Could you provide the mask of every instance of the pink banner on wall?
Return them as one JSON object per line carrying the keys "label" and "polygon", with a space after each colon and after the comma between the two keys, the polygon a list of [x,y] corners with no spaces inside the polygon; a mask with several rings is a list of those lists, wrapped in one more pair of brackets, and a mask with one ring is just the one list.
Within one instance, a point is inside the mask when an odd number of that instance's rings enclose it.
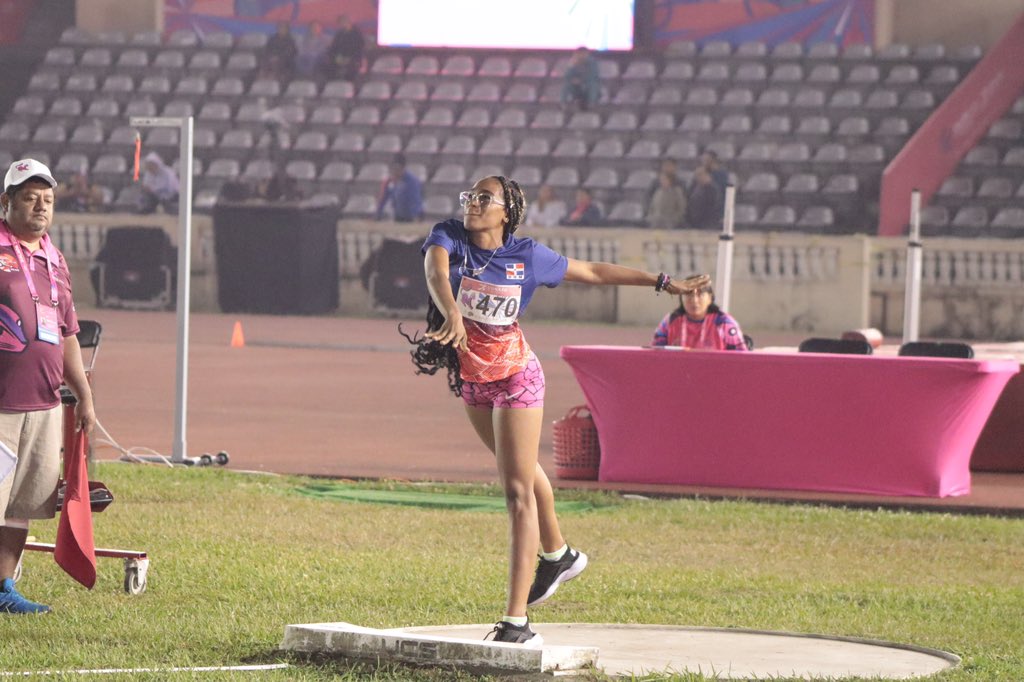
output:
{"label": "pink banner on wall", "polygon": [[909,222],[911,193],[914,188],[921,191],[922,207],[926,204],[966,154],[987,131],[989,127],[1005,113],[1024,90],[1024,13],[1006,34],[984,57],[918,130],[882,173],[878,235],[891,236],[903,234]]}

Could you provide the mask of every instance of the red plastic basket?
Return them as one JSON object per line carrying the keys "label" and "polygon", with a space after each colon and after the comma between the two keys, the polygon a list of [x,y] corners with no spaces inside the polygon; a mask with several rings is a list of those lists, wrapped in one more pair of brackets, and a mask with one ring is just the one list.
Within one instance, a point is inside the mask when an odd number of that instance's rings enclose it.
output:
{"label": "red plastic basket", "polygon": [[600,450],[597,431],[589,411],[584,404],[570,409],[564,417],[553,422],[553,458],[556,476],[562,479],[597,480],[599,476]]}

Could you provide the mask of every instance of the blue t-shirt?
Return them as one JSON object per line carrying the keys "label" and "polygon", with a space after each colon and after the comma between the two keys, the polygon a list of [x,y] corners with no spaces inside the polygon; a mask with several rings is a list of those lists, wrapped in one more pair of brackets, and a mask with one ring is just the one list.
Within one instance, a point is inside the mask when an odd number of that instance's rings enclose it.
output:
{"label": "blue t-shirt", "polygon": [[[518,238],[513,235],[494,252],[472,246],[469,241],[469,234],[461,220],[449,219],[434,226],[422,249],[424,253],[432,245],[440,246],[449,253],[449,277],[454,295],[457,295],[462,277],[467,276],[486,283],[498,285],[518,284],[521,288],[521,300],[518,311],[518,317],[522,315],[538,286],[555,287],[563,280],[567,267],[567,258],[531,238]],[[486,264],[484,271],[474,273]]]}

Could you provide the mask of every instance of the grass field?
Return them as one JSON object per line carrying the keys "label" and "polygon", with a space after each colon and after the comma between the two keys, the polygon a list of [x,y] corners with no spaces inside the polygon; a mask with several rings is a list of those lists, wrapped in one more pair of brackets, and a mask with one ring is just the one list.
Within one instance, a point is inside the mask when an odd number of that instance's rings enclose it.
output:
{"label": "grass field", "polygon": [[[124,592],[121,560],[100,558],[97,585],[90,593],[62,573],[48,553],[26,553],[20,589],[26,596],[49,603],[56,612],[42,617],[0,617],[0,672],[113,668],[154,668],[289,663],[289,668],[274,672],[140,673],[111,675],[100,679],[305,680],[471,680],[468,674],[293,658],[277,650],[286,624],[344,620],[372,627],[489,622],[500,617],[504,599],[506,528],[502,511],[357,502],[323,495],[322,481],[201,469],[99,463],[91,476],[111,487],[117,501],[94,520],[97,546],[145,550],[152,558],[147,592],[133,597]],[[751,628],[874,638],[947,650],[963,657],[963,665],[936,678],[945,682],[1024,681],[1024,520],[699,500],[634,500],[606,494],[561,492],[565,536],[590,554],[592,564],[584,576],[561,590],[551,604],[532,611],[534,622],[615,622]],[[405,486],[403,490],[501,495],[494,486]],[[32,532],[39,541],[53,542],[56,522],[34,524]],[[395,488],[382,484],[359,484],[363,488]]]}

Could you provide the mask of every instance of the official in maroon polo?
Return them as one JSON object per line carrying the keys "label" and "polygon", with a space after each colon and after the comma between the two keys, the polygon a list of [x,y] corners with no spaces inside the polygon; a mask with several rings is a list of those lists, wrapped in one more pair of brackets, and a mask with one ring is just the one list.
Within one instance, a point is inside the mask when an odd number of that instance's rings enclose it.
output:
{"label": "official in maroon polo", "polygon": [[90,432],[95,422],[93,402],[76,335],[80,328],[73,303],[69,271],[64,258],[47,235],[53,219],[55,181],[47,167],[35,159],[14,161],[5,175],[0,202],[0,510],[4,511],[0,533],[0,614],[48,613],[49,607],[26,599],[15,589],[14,574],[28,535],[29,520],[54,518],[62,441],[62,412],[59,389],[65,383],[77,398],[74,427]]}

